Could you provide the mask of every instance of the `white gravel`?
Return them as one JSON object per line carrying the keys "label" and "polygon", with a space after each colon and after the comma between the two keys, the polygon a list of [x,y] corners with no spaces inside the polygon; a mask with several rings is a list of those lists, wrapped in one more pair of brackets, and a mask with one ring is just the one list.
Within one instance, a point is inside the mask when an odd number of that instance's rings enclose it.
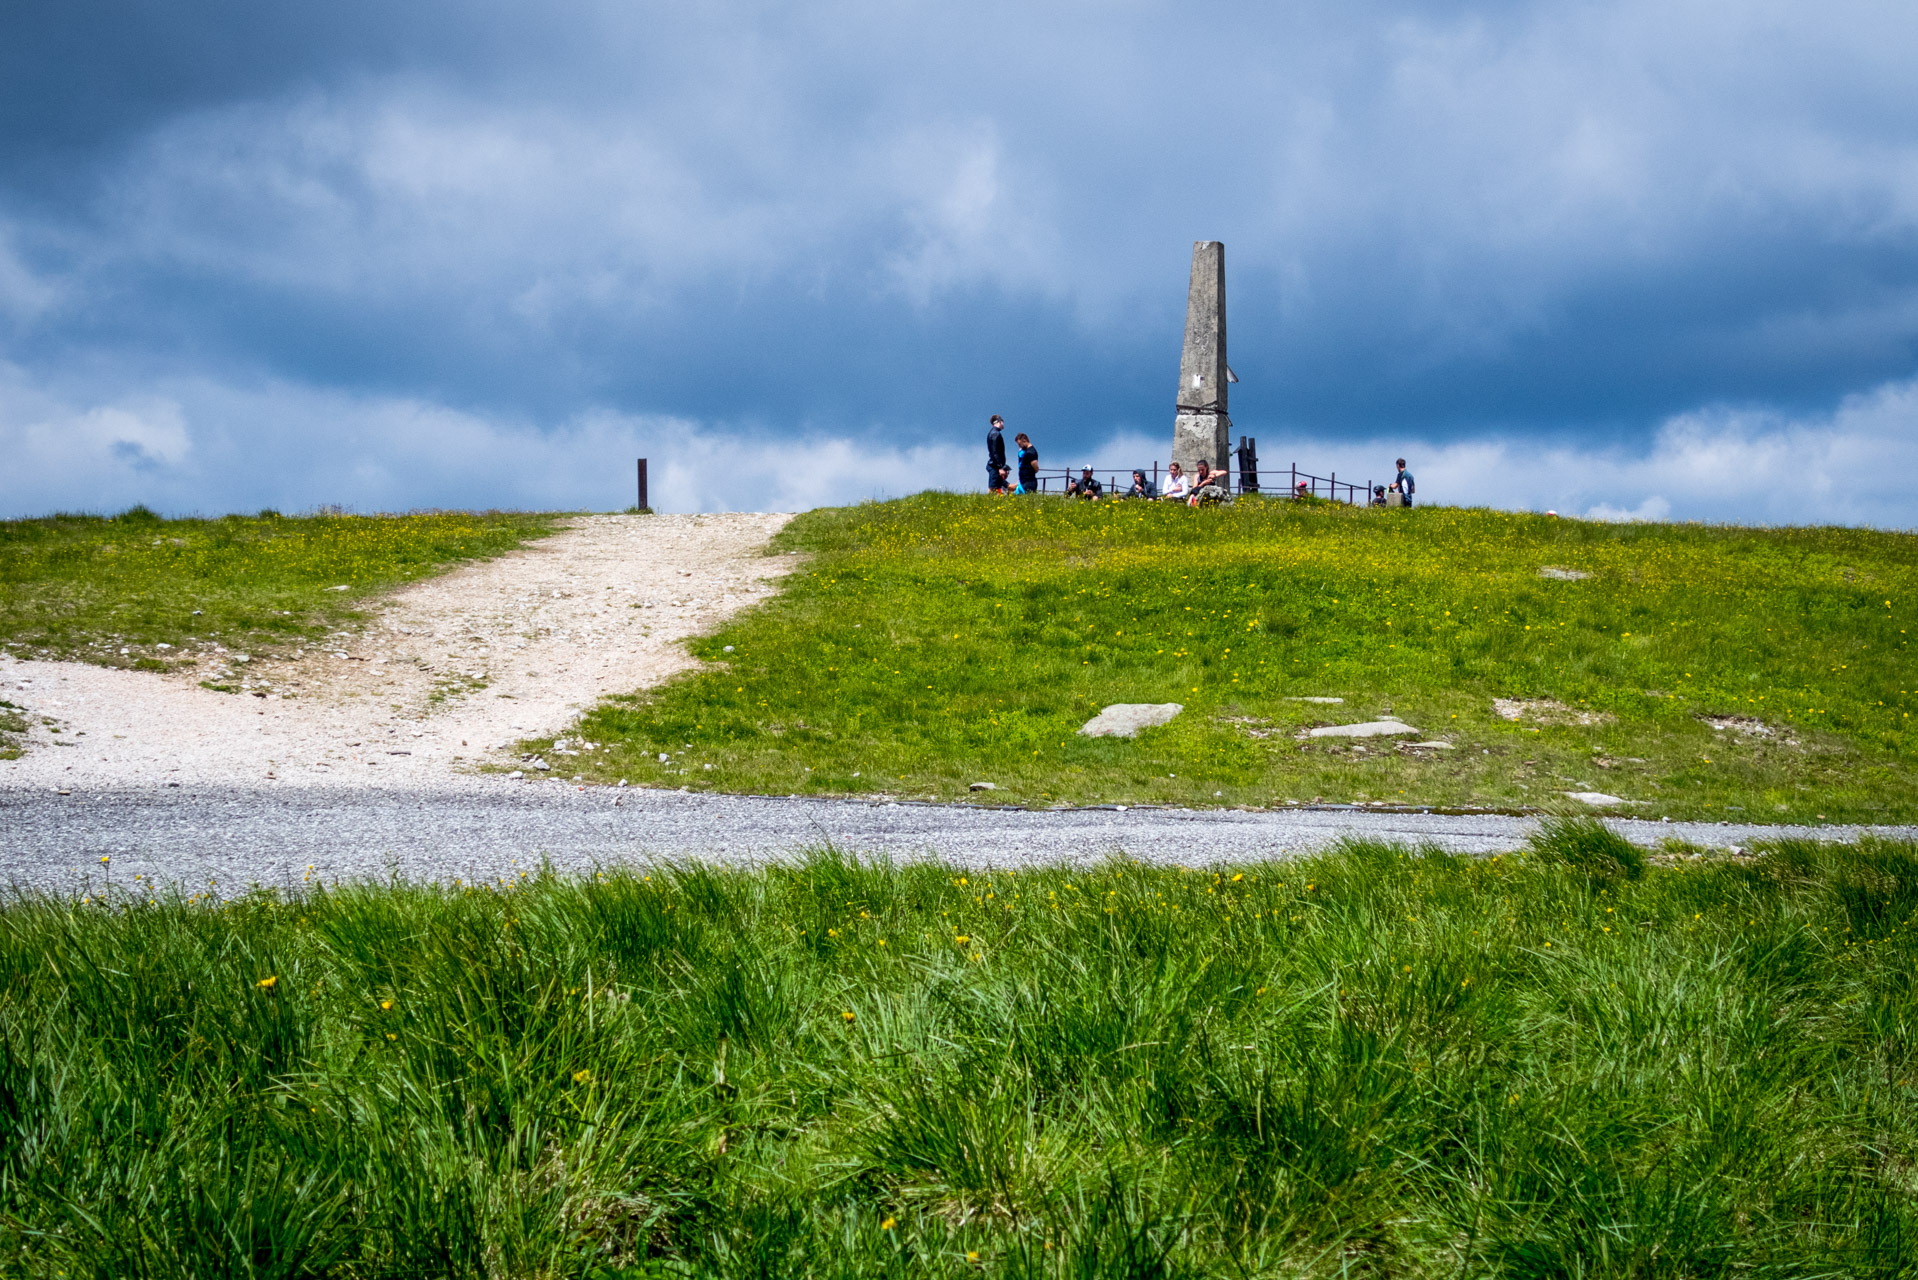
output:
{"label": "white gravel", "polygon": [[[0,698],[28,708],[36,728],[24,758],[0,762],[0,790],[190,786],[434,788],[485,762],[510,763],[514,742],[561,732],[602,695],[649,687],[695,664],[679,643],[770,595],[795,558],[763,556],[765,543],[790,515],[581,516],[532,546],[405,588],[375,605],[366,625],[275,661],[211,648],[193,651],[191,670],[161,675],[89,665],[0,659]],[[202,681],[248,686],[240,695],[202,688]]]}

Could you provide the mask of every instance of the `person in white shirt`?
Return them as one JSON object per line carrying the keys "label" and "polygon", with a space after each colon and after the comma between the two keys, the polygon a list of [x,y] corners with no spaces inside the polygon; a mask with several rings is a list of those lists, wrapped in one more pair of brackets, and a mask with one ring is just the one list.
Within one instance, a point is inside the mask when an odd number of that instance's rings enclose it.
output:
{"label": "person in white shirt", "polygon": [[1160,497],[1165,500],[1184,501],[1188,496],[1188,484],[1180,463],[1175,461],[1170,464],[1164,485],[1161,490]]}

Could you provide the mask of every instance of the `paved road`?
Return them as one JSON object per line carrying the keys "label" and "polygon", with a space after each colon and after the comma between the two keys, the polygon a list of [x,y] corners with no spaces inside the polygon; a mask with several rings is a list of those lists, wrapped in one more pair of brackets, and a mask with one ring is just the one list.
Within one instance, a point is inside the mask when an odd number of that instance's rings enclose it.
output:
{"label": "paved road", "polygon": [[[848,851],[907,859],[936,857],[977,866],[1099,859],[1115,852],[1166,863],[1268,859],[1310,852],[1349,834],[1438,846],[1455,852],[1486,853],[1516,848],[1531,829],[1531,820],[1503,815],[1444,815],[1319,808],[1258,812],[1158,809],[1041,811],[591,788],[474,779],[444,789],[197,788],[84,791],[0,790],[0,883],[63,893],[99,884],[106,855],[116,883],[138,874],[165,883],[236,891],[250,884],[297,886],[311,867],[316,878],[494,879],[548,860],[563,871],[691,857],[747,864],[830,844]],[[1862,827],[1800,828],[1622,821],[1613,824],[1640,844],[1672,836],[1719,847],[1789,833],[1855,839]],[[1918,828],[1877,828],[1904,838],[1918,838]]]}

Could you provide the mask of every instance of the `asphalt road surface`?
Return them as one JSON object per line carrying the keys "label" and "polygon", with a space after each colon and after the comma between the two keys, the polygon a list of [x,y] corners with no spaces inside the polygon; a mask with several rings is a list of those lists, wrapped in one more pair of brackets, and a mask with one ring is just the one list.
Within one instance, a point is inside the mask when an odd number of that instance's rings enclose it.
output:
{"label": "asphalt road surface", "polygon": [[[1410,813],[1333,807],[1257,811],[1114,808],[1035,811],[855,800],[743,796],[484,780],[437,789],[198,787],[55,791],[0,790],[0,878],[18,890],[85,893],[110,875],[116,884],[144,881],[231,894],[255,885],[295,888],[306,880],[386,879],[490,882],[547,864],[569,872],[688,859],[741,864],[787,859],[827,845],[864,856],[943,860],[970,866],[1012,866],[1124,856],[1183,866],[1282,858],[1319,850],[1346,836],[1365,836],[1474,854],[1520,847],[1534,823],[1519,816]],[[1864,831],[1918,839],[1918,828],[1793,827],[1614,820],[1614,828],[1647,846],[1669,836],[1719,848],[1789,834],[1851,840]]]}

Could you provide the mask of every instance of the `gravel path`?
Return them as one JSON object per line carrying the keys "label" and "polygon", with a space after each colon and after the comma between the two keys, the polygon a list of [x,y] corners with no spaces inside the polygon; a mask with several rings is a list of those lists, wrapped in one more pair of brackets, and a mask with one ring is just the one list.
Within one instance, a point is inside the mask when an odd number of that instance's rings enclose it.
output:
{"label": "gravel path", "polygon": [[[602,696],[652,686],[694,665],[680,641],[710,630],[734,611],[770,596],[795,560],[761,555],[767,540],[790,516],[740,513],[723,515],[595,516],[571,518],[560,532],[524,548],[412,585],[370,605],[371,617],[359,629],[274,657],[233,653],[211,643],[191,654],[188,668],[167,676],[80,664],[0,660],[0,697],[29,709],[35,727],[26,756],[0,763],[0,788],[224,786],[330,786],[354,790],[443,786],[484,762],[509,763],[515,741],[560,733]],[[202,688],[202,680],[245,687],[241,695]]]}
{"label": "gravel path", "polygon": [[[309,873],[323,881],[387,877],[490,882],[549,861],[568,872],[689,857],[746,864],[787,857],[828,843],[850,852],[997,866],[1102,858],[1115,853],[1176,865],[1277,858],[1318,850],[1344,835],[1363,835],[1475,854],[1511,850],[1523,842],[1532,821],[1504,815],[1467,816],[1328,809],[1255,812],[1161,809],[1034,811],[604,788],[474,778],[438,788],[220,787],[77,791],[65,796],[43,790],[0,791],[0,875],[17,887],[69,892],[100,885],[106,856],[117,884],[134,877],[227,893],[254,884],[298,886]],[[1612,823],[1634,841],[1650,844],[1669,835],[1720,848],[1786,833],[1850,840],[1866,829],[1840,826],[1801,828],[1626,821]],[[1918,838],[1910,827],[1875,829],[1884,834]]]}

